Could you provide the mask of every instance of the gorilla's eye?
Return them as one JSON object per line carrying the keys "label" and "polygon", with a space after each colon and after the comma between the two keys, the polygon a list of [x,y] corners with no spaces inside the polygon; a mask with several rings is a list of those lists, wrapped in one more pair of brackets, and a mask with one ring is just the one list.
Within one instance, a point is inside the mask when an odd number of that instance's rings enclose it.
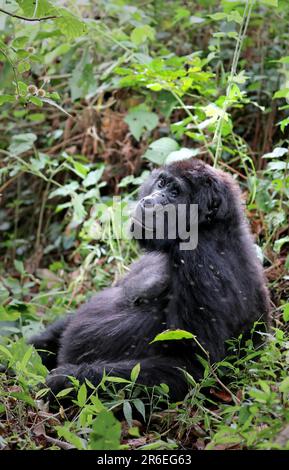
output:
{"label": "gorilla's eye", "polygon": [[157,183],[158,188],[163,188],[165,186],[165,182],[164,178],[160,178],[158,181],[158,185]]}
{"label": "gorilla's eye", "polygon": [[171,196],[175,198],[176,197],[179,195],[179,189],[177,188],[172,188],[171,193],[170,191]]}
{"label": "gorilla's eye", "polygon": [[135,298],[133,303],[134,303],[135,306],[139,306],[143,303],[143,299],[139,297],[138,297],[136,298]]}

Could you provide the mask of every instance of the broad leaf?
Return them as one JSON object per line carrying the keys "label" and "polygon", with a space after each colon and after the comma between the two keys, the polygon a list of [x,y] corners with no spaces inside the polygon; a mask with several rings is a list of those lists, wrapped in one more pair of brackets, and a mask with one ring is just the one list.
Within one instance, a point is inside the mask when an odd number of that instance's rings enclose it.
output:
{"label": "broad leaf", "polygon": [[138,141],[145,130],[151,131],[157,126],[158,122],[158,115],[155,113],[149,112],[146,108],[142,106],[137,106],[139,107],[132,108],[129,112],[124,121],[128,124],[130,131],[137,141]]}
{"label": "broad leaf", "polygon": [[140,26],[135,28],[132,32],[131,35],[131,39],[134,44],[138,46],[139,45],[147,41],[148,39],[153,40],[155,36],[155,32],[153,28],[152,27],[148,25],[143,25],[145,26]]}
{"label": "broad leaf", "polygon": [[167,330],[157,335],[151,343],[157,342],[160,341],[177,340],[190,339],[194,339],[197,337],[196,336],[189,332],[184,330],[178,329],[174,330]]}
{"label": "broad leaf", "polygon": [[35,134],[31,133],[27,133],[25,134],[17,134],[12,137],[10,145],[8,149],[11,154],[15,155],[19,155],[23,153],[32,148],[35,141],[36,141],[37,137]]}
{"label": "broad leaf", "polygon": [[120,448],[121,425],[118,420],[114,417],[113,413],[105,410],[101,412],[93,424],[92,431],[89,436],[89,440],[88,445],[89,449],[94,450],[116,450]]}
{"label": "broad leaf", "polygon": [[169,155],[171,153],[179,149],[179,145],[176,141],[168,137],[164,137],[157,140],[151,144],[148,148],[143,157],[154,163],[161,165],[165,164],[166,159]]}
{"label": "broad leaf", "polygon": [[170,164],[178,161],[190,159],[190,158],[194,157],[199,154],[199,149],[195,149],[181,148],[181,149],[170,153],[166,159],[165,163],[168,164]]}

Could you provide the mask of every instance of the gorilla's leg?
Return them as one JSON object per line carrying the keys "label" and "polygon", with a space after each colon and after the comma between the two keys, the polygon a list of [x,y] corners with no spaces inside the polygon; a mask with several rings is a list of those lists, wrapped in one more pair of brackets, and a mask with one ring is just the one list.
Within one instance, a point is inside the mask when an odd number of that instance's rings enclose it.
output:
{"label": "gorilla's leg", "polygon": [[56,367],[57,363],[57,355],[60,344],[61,337],[71,318],[71,316],[69,315],[56,321],[46,328],[44,332],[38,335],[32,336],[28,341],[28,343],[33,345],[38,351],[42,359],[43,364],[50,370]]}
{"label": "gorilla's leg", "polygon": [[108,375],[121,377],[130,380],[130,375],[133,368],[140,361],[140,372],[137,383],[150,387],[164,383],[168,385],[170,390],[169,394],[171,399],[175,401],[183,399],[188,390],[188,385],[184,373],[179,369],[184,368],[184,364],[172,358],[154,357],[131,361],[123,361],[112,363],[107,363],[97,362],[90,364],[63,364],[52,371],[47,378],[47,384],[54,395],[63,389],[71,386],[68,375],[73,376],[78,379],[81,384],[87,378],[93,385],[97,386],[102,379],[104,371]]}

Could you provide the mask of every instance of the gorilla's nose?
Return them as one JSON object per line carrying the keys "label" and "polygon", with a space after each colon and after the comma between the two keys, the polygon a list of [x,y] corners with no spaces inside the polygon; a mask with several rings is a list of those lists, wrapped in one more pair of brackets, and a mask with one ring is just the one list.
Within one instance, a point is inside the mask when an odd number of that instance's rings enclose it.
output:
{"label": "gorilla's nose", "polygon": [[145,207],[153,207],[155,203],[154,198],[153,198],[149,196],[145,197],[141,200],[141,202],[142,206]]}

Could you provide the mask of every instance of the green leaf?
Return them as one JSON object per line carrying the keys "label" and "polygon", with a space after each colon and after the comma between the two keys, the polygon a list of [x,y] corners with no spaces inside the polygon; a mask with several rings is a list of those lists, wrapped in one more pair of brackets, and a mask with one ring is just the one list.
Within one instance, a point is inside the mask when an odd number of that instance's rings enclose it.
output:
{"label": "green leaf", "polygon": [[74,39],[86,33],[87,29],[86,25],[83,20],[74,15],[67,10],[63,8],[58,8],[57,13],[60,17],[54,20],[57,25],[62,33],[69,39]]}
{"label": "green leaf", "polygon": [[[131,427],[128,431],[129,435],[133,437],[140,437],[140,435],[139,428],[137,427]],[[5,410],[5,406],[3,404],[3,411]],[[1,412],[1,404],[0,406],[0,414]]]}
{"label": "green leaf", "polygon": [[39,98],[35,96],[30,96],[29,98],[29,102],[33,103],[36,106],[42,107],[43,105],[43,101]]}
{"label": "green leaf", "polygon": [[142,400],[138,399],[134,399],[133,402],[133,403],[135,407],[141,415],[143,417],[144,421],[146,420],[145,411],[145,406]]}
{"label": "green leaf", "polygon": [[283,89],[282,89],[274,93],[273,98],[273,99],[284,98],[288,98],[289,96],[289,88],[285,88]]}
{"label": "green leaf", "polygon": [[132,108],[129,112],[124,121],[128,124],[130,131],[137,141],[139,140],[142,134],[146,130],[151,131],[157,126],[158,122],[158,114],[150,112],[143,106],[137,106],[139,107]]}
{"label": "green leaf", "polygon": [[19,260],[14,260],[14,265],[17,271],[22,275],[26,274],[25,273],[25,270],[23,262]]}
{"label": "green leaf", "polygon": [[225,20],[229,22],[235,22],[239,24],[242,24],[242,17],[238,11],[236,10],[237,11],[232,11],[232,12],[228,14],[223,12],[219,12],[209,15],[209,17],[216,21]]}
{"label": "green leaf", "polygon": [[26,351],[21,361],[21,368],[22,370],[25,369],[30,359],[33,352],[33,346],[30,346]]}
{"label": "green leaf", "polygon": [[12,137],[10,145],[8,148],[9,152],[14,155],[19,155],[23,153],[32,148],[35,141],[36,141],[37,137],[35,134],[31,133],[27,133],[25,134],[16,134]]}
{"label": "green leaf", "polygon": [[283,319],[285,322],[289,321],[289,303],[286,303],[286,304],[282,306],[283,314]]}
{"label": "green leaf", "polygon": [[205,20],[205,19],[198,16],[190,16],[189,21],[192,24],[200,24],[204,22]]}
{"label": "green leaf", "polygon": [[100,167],[102,168],[89,172],[89,173],[83,181],[83,183],[82,183],[85,187],[89,187],[97,184],[101,178],[104,170],[104,167]]}
{"label": "green leaf", "polygon": [[281,157],[287,153],[288,153],[288,148],[278,147],[277,147],[273,150],[274,151],[263,155],[262,158],[268,159],[273,158],[277,158]]}
{"label": "green leaf", "polygon": [[144,181],[140,181],[140,178],[133,177],[135,176],[133,175],[129,175],[125,177],[124,177],[118,185],[119,189],[120,188],[126,187],[131,184],[137,185],[142,183]]}
{"label": "green leaf", "polygon": [[114,416],[112,412],[105,410],[102,411],[94,422],[92,427],[92,431],[89,435],[89,440],[88,445],[89,449],[94,450],[116,450],[120,448],[121,426],[119,422]]}
{"label": "green leaf", "polygon": [[276,62],[279,62],[285,64],[289,64],[289,56],[285,56],[281,58]]}
{"label": "green leaf", "polygon": [[13,95],[3,94],[1,95],[0,96],[0,105],[5,104],[3,103],[14,102],[15,100],[15,96]]}
{"label": "green leaf", "polygon": [[156,336],[150,344],[159,341],[177,340],[190,339],[194,339],[197,337],[196,336],[189,332],[184,330],[178,329],[174,330],[167,330],[157,335]]}
{"label": "green leaf", "polygon": [[104,410],[106,410],[105,406],[102,403],[98,397],[99,396],[93,395],[91,397],[90,395],[90,400],[93,405],[94,411],[98,413]]}
{"label": "green leaf", "polygon": [[172,139],[167,137],[163,137],[153,142],[148,148],[143,157],[154,163],[160,165],[164,164],[169,154],[179,149],[179,145],[176,141]]}
{"label": "green leaf", "polygon": [[77,403],[79,407],[83,407],[86,403],[87,397],[87,389],[85,383],[83,383],[79,389],[78,392],[77,399]]}
{"label": "green leaf", "polygon": [[67,53],[71,48],[70,44],[68,44],[64,43],[66,44],[61,44],[46,54],[44,58],[44,63],[48,65],[52,63],[55,59],[59,58]]}
{"label": "green leaf", "polygon": [[216,21],[223,20],[223,19],[227,19],[228,15],[226,13],[222,12],[217,12],[208,16],[210,17],[210,18]]}
{"label": "green leaf", "polygon": [[181,148],[181,149],[170,153],[166,159],[165,162],[165,164],[170,164],[178,161],[190,159],[190,158],[194,157],[199,154],[199,149],[195,149]]}
{"label": "green leaf", "polygon": [[278,0],[259,0],[259,3],[262,4],[269,6],[276,7],[278,7]]}
{"label": "green leaf", "polygon": [[83,196],[75,193],[72,196],[73,217],[73,222],[77,225],[79,225],[84,219],[87,213],[83,203]]}
{"label": "green leaf", "polygon": [[133,368],[131,372],[131,376],[130,374],[131,380],[132,382],[136,382],[137,378],[138,378],[140,371],[140,363],[139,363],[137,364],[133,367]]}
{"label": "green leaf", "polygon": [[13,322],[20,318],[21,315],[19,311],[13,310],[11,311],[4,308],[6,307],[0,306],[0,322]]}
{"label": "green leaf", "polygon": [[27,17],[40,17],[47,16],[51,14],[56,14],[56,10],[51,2],[47,0],[42,0],[37,2],[37,6],[35,1],[27,0],[16,0],[23,12]]}
{"label": "green leaf", "polygon": [[58,196],[62,196],[66,197],[67,196],[72,196],[79,187],[79,183],[75,181],[72,181],[72,182],[65,185],[53,191],[49,194],[49,198],[52,198]]}
{"label": "green leaf", "polygon": [[31,396],[26,393],[22,391],[23,392],[11,392],[11,396],[17,399],[18,400],[22,401],[26,403],[34,408],[36,408],[36,404],[34,400],[33,400]]}
{"label": "green leaf", "polygon": [[268,399],[268,397],[267,393],[256,388],[249,391],[249,395],[253,398],[259,403],[263,403],[263,404],[267,403]]}
{"label": "green leaf", "polygon": [[30,63],[27,61],[23,61],[18,64],[17,69],[18,73],[23,74],[25,72],[29,71],[30,69]]}
{"label": "green leaf", "polygon": [[279,388],[280,392],[284,393],[288,393],[289,391],[289,377],[287,377],[280,383]]}
{"label": "green leaf", "polygon": [[289,117],[287,118],[286,118],[278,123],[280,126],[282,132],[284,132],[286,126],[287,127],[289,124]]}
{"label": "green leaf", "polygon": [[170,390],[168,385],[164,383],[161,383],[160,386],[161,390],[167,395],[169,393],[169,389]]}
{"label": "green leaf", "polygon": [[27,116],[27,119],[32,122],[43,122],[45,119],[45,114],[43,113],[32,113]]}
{"label": "green leaf", "polygon": [[287,163],[284,161],[273,161],[275,162],[270,162],[267,166],[267,170],[269,171],[273,171],[277,170],[282,171],[286,169],[287,167]]}
{"label": "green leaf", "polygon": [[132,425],[132,409],[131,405],[128,401],[124,401],[123,406],[123,413],[126,420],[130,428]]}
{"label": "green leaf", "polygon": [[54,107],[55,107],[60,110],[65,114],[66,114],[66,115],[71,117],[70,113],[69,113],[61,106],[54,101],[48,98],[41,98],[43,99],[39,101],[41,101],[49,104]]}
{"label": "green leaf", "polygon": [[140,26],[135,28],[132,32],[130,36],[133,43],[138,46],[139,45],[145,42],[150,39],[150,40],[154,40],[155,35],[155,31],[152,27],[148,25],[143,25],[145,26]]}
{"label": "green leaf", "polygon": [[121,377],[107,376],[106,375],[105,380],[106,382],[117,383],[125,383],[127,384],[132,382],[128,380]]}
{"label": "green leaf", "polygon": [[0,352],[2,352],[2,354],[5,354],[3,355],[10,359],[12,359],[13,356],[12,355],[10,351],[4,346],[0,344]]}
{"label": "green leaf", "polygon": [[81,450],[85,449],[84,442],[79,436],[69,430],[68,428],[69,424],[66,425],[62,427],[56,425],[56,429],[59,437],[63,437],[66,441],[73,445],[76,449]]}
{"label": "green leaf", "polygon": [[67,396],[73,389],[74,391],[73,387],[69,387],[67,388],[66,388],[57,393],[56,397],[59,398]]}
{"label": "green leaf", "polygon": [[79,162],[73,161],[73,166],[76,174],[82,178],[85,178],[89,170],[87,167]]}
{"label": "green leaf", "polygon": [[275,241],[273,248],[275,252],[279,254],[283,245],[286,243],[289,243],[289,236],[285,236]]}

